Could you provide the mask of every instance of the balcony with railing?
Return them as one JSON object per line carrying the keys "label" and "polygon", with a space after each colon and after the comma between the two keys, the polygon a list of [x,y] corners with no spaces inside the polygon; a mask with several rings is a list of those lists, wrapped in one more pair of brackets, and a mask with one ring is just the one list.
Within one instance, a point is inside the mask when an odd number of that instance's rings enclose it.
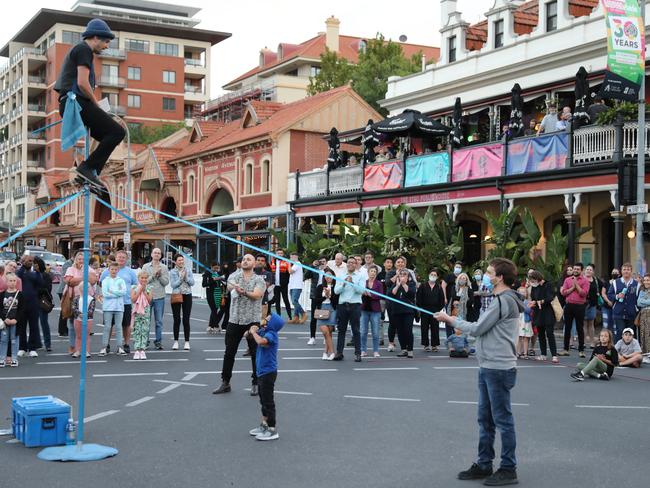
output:
{"label": "balcony with railing", "polygon": [[22,143],[22,134],[17,134],[9,138],[9,146],[11,147],[19,144]]}
{"label": "balcony with railing", "polygon": [[13,223],[14,227],[23,227],[25,223],[25,215],[23,214],[19,215],[17,215],[14,217],[14,221]]}
{"label": "balcony with railing", "polygon": [[23,114],[23,107],[21,104],[20,106],[12,110],[9,115],[9,119],[10,121],[15,119]]}
{"label": "balcony with railing", "polygon": [[35,172],[39,173],[46,168],[45,167],[45,161],[37,160],[27,160],[25,163],[28,172]]}
{"label": "balcony with railing", "polygon": [[125,78],[121,77],[103,75],[98,78],[97,84],[98,86],[107,87],[122,88],[126,87],[127,83]]}
{"label": "balcony with railing", "polygon": [[201,86],[197,86],[186,84],[185,83],[184,88],[185,93],[196,94],[204,94],[204,91]]}
{"label": "balcony with railing", "polygon": [[21,186],[19,186],[13,189],[13,197],[17,199],[25,197],[29,191],[29,186],[25,185]]}
{"label": "balcony with railing", "polygon": [[[319,169],[303,173],[298,172],[289,174],[287,201],[294,201],[331,198],[342,195],[355,195],[392,190],[409,190],[414,188],[434,185],[455,184],[476,180],[483,180],[489,184],[495,184],[497,179],[529,177],[533,180],[540,177],[535,173],[549,175],[554,171],[569,170],[585,167],[592,169],[612,164],[616,132],[615,127],[591,125],[568,132],[559,132],[529,137],[516,138],[505,142],[494,142],[464,147],[452,150],[411,156],[403,160],[398,159],[363,165],[345,167],[334,170]],[[635,121],[623,124],[622,134],[624,159],[636,159],[638,125]],[[650,121],[646,121],[645,155],[650,157]]]}
{"label": "balcony with railing", "polygon": [[111,112],[119,116],[123,116],[127,114],[127,109],[125,106],[121,105],[112,105],[111,108]]}
{"label": "balcony with railing", "polygon": [[114,59],[122,60],[126,59],[126,50],[119,49],[113,48],[108,48],[100,53],[98,56],[101,58]]}
{"label": "balcony with railing", "polygon": [[184,58],[184,62],[185,66],[192,67],[206,68],[205,67],[205,63],[204,61],[200,59],[190,58]]}
{"label": "balcony with railing", "polygon": [[0,192],[0,203],[4,203],[6,199],[6,197],[4,192]]}
{"label": "balcony with railing", "polygon": [[45,116],[46,115],[45,110],[46,112],[46,108],[44,104],[34,103],[28,103],[28,111],[33,114],[30,115],[32,115],[37,114]]}
{"label": "balcony with railing", "polygon": [[28,75],[28,83],[31,85],[44,85],[46,84],[46,80],[45,76],[32,75]]}
{"label": "balcony with railing", "polygon": [[22,58],[26,56],[43,61],[47,60],[44,50],[37,48],[29,47],[25,47],[21,49],[10,58],[9,65],[12,66],[19,62]]}

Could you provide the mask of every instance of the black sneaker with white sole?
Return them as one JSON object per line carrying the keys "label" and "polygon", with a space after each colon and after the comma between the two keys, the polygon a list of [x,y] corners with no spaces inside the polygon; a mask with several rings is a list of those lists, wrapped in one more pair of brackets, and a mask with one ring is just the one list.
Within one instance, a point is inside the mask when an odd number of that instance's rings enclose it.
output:
{"label": "black sneaker with white sole", "polygon": [[604,372],[606,373],[601,373],[598,377],[599,380],[608,381],[609,381],[610,377],[608,374],[609,373]]}
{"label": "black sneaker with white sole", "polygon": [[577,371],[571,374],[570,373],[570,377],[576,381],[584,381],[585,378],[583,373],[581,371]]}

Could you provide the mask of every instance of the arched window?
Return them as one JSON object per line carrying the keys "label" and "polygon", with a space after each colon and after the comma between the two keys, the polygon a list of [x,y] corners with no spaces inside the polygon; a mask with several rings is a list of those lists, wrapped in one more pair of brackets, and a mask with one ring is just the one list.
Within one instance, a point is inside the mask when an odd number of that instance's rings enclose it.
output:
{"label": "arched window", "polygon": [[271,178],[270,171],[270,161],[265,159],[262,163],[262,172],[261,177],[262,181],[261,190],[263,192],[269,192],[271,189],[270,176]]}
{"label": "arched window", "polygon": [[253,167],[252,163],[247,163],[245,167],[244,186],[244,194],[248,195],[252,194],[253,190]]}
{"label": "arched window", "polygon": [[195,200],[195,176],[191,173],[188,178],[188,202],[194,202]]}

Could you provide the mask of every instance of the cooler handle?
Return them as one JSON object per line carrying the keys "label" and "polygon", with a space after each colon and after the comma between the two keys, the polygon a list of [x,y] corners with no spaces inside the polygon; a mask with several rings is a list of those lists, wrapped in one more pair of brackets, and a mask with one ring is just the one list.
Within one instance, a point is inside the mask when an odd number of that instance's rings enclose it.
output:
{"label": "cooler handle", "polygon": [[55,428],[56,422],[56,418],[54,417],[47,417],[42,419],[42,429],[45,430],[50,430]]}

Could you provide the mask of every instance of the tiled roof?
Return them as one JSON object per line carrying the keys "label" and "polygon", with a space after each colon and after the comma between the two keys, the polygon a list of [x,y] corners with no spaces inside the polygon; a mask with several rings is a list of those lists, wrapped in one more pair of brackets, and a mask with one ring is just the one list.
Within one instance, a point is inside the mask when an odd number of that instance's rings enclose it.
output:
{"label": "tiled roof", "polygon": [[279,110],[285,105],[278,102],[263,101],[255,100],[251,100],[249,103],[255,111],[257,116],[260,121],[267,119]]}
{"label": "tiled roof", "polygon": [[330,104],[333,100],[346,93],[356,95],[350,86],[343,86],[292,103],[283,105],[268,118],[257,125],[243,128],[240,119],[229,123],[206,139],[188,146],[178,153],[172,161],[178,161],[246,141],[275,133],[303,118],[323,106]]}
{"label": "tiled roof", "polygon": [[[177,146],[167,148],[153,147],[151,148],[155,155],[165,182],[174,182],[178,181],[178,174],[175,168],[167,162],[172,159],[183,149],[179,143]],[[187,144],[183,144],[184,147]]]}
{"label": "tiled roof", "polygon": [[203,121],[197,120],[195,123],[198,127],[200,131],[203,138],[208,137],[218,130],[223,127],[224,123],[220,121]]}
{"label": "tiled roof", "polygon": [[[276,53],[272,53],[264,49],[262,52],[265,62],[264,66],[257,66],[223,86],[228,86],[270,69],[288,61],[300,57],[315,59],[319,59],[321,54],[325,53],[326,49],[326,34],[320,34],[300,44],[296,45],[282,44],[283,48],[283,58],[279,59]],[[358,63],[359,48],[360,42],[367,39],[351,36],[339,35],[339,48],[338,55],[353,63]],[[402,48],[405,57],[409,58],[413,55],[421,51],[425,56],[428,61],[435,59],[436,61],[439,56],[439,48],[430,46],[405,43],[399,43]],[[287,53],[287,46],[290,46],[289,53]]]}

